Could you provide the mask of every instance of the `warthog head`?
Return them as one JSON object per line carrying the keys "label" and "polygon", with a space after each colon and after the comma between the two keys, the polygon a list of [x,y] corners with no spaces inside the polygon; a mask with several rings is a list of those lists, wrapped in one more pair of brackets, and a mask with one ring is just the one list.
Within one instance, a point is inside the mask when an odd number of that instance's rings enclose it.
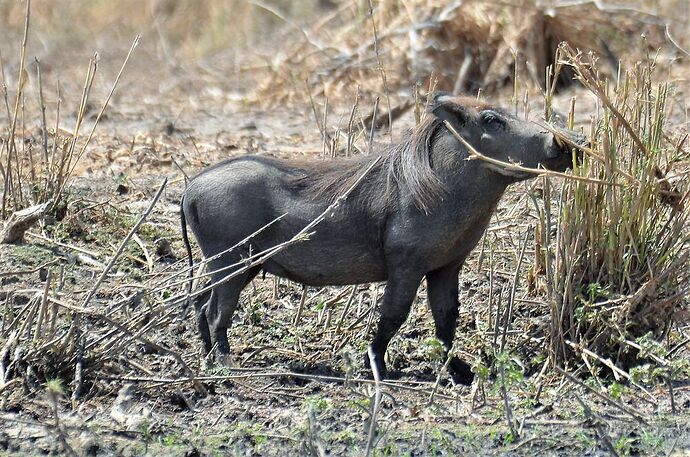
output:
{"label": "warthog head", "polygon": [[[573,166],[573,160],[578,154],[573,154],[572,144],[585,145],[586,138],[576,132],[555,127],[547,127],[543,124],[518,118],[504,109],[495,107],[475,100],[440,93],[435,96],[430,109],[439,119],[448,121],[461,136],[480,153],[491,159],[535,169],[543,168],[554,171],[563,171]],[[487,162],[485,166],[495,172],[517,180],[522,180],[534,176],[534,174],[501,166]]]}

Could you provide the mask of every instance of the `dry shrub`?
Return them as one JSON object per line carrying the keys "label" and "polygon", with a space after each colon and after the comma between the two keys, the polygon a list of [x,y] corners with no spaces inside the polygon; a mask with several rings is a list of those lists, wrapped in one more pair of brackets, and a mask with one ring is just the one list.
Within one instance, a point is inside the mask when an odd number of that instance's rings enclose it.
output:
{"label": "dry shrub", "polygon": [[[617,366],[627,368],[646,361],[649,354],[641,353],[641,341],[662,340],[676,323],[682,323],[687,312],[690,272],[690,232],[687,228],[689,179],[687,172],[687,133],[670,128],[668,97],[674,92],[670,84],[654,84],[655,61],[651,59],[637,64],[623,75],[617,83],[602,78],[597,71],[597,61],[592,55],[565,48],[564,63],[576,73],[577,77],[599,100],[602,106],[591,122],[592,147],[574,173],[609,184],[570,181],[565,184],[560,197],[560,218],[554,241],[544,224],[539,242],[543,246],[556,246],[551,253],[540,260],[545,266],[552,305],[552,348],[555,362],[559,364],[577,364],[584,359],[609,360]],[[541,221],[548,225],[549,213],[544,211]]]}
{"label": "dry shrub", "polygon": [[[96,56],[89,61],[74,124],[70,133],[63,130],[61,114],[61,91],[58,83],[54,119],[48,119],[40,63],[36,61],[36,88],[29,88],[26,64],[25,44],[21,52],[18,82],[11,106],[9,101],[10,94],[3,79],[8,125],[0,129],[0,175],[2,187],[2,197],[0,209],[0,220],[4,218],[13,211],[44,205],[48,211],[56,210],[65,204],[66,189],[79,161],[83,156],[119,79],[119,74],[114,83],[111,92],[95,115],[91,126],[85,126],[92,88],[98,65]],[[38,113],[31,113],[28,106],[35,103],[39,108]],[[125,60],[125,65],[135,45],[136,40]]]}
{"label": "dry shrub", "polygon": [[[531,2],[503,3],[471,1],[449,3],[426,0],[417,0],[406,2],[376,2],[372,19],[368,2],[340,2],[337,11],[304,32],[304,39],[271,65],[270,74],[259,89],[259,94],[270,95],[270,101],[279,102],[303,93],[305,79],[313,85],[312,95],[332,96],[346,88],[351,94],[357,86],[364,93],[381,94],[382,83],[379,57],[385,71],[390,92],[418,83],[456,92],[497,89],[512,84],[516,77],[534,87],[545,88],[545,67],[554,64],[553,57],[559,43],[565,41],[582,50],[592,50],[608,57],[608,72],[615,75],[620,55],[625,51],[628,58],[635,58],[633,50],[646,51],[645,47],[666,46],[662,21],[650,20],[649,15],[630,9],[605,10],[593,3],[548,7]],[[572,72],[566,69],[561,75],[561,87],[572,82]],[[376,25],[378,40],[374,40],[374,21]]]}

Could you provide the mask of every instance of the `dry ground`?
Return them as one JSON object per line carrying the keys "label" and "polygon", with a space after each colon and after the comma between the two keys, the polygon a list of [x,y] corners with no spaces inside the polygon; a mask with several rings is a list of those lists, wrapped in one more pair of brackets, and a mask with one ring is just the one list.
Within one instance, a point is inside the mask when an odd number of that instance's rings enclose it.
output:
{"label": "dry ground", "polygon": [[[375,388],[361,364],[377,318],[374,304],[384,288],[382,284],[320,290],[308,288],[300,323],[293,323],[303,294],[301,286],[265,276],[246,291],[229,336],[238,369],[206,366],[191,316],[180,321],[177,306],[160,304],[180,287],[162,290],[142,300],[129,300],[137,290],[152,289],[172,272],[182,270],[184,253],[179,235],[178,203],[185,176],[223,159],[244,153],[313,157],[322,153],[321,139],[306,99],[301,106],[265,108],[243,101],[244,90],[252,84],[253,73],[234,74],[219,56],[202,64],[167,62],[146,44],[137,53],[73,180],[66,214],[33,229],[23,245],[0,245],[0,303],[4,304],[2,329],[43,289],[48,268],[56,278],[51,293],[57,300],[79,304],[166,176],[170,181],[160,201],[92,302],[91,309],[129,327],[113,337],[111,346],[96,346],[102,359],[84,361],[82,392],[72,399],[76,365],[64,365],[59,347],[42,365],[14,367],[22,372],[15,384],[0,389],[0,454],[155,455],[363,455],[368,446]],[[391,344],[389,358],[394,378],[382,386],[371,446],[373,455],[604,455],[613,451],[621,455],[690,455],[690,385],[684,380],[673,384],[673,408],[668,386],[650,385],[644,390],[603,380],[588,380],[589,391],[543,368],[548,306],[529,295],[523,280],[519,285],[514,324],[507,338],[507,396],[519,437],[508,427],[500,380],[491,372],[471,388],[450,385],[442,369],[423,285],[408,321]],[[461,316],[457,339],[463,355],[479,365],[490,366],[496,346],[487,299],[512,282],[522,241],[528,236],[527,255],[518,276],[524,278],[531,265],[533,209],[527,194],[539,181],[515,186],[504,198],[483,244],[473,254],[461,276]],[[46,80],[62,79],[65,102],[63,126],[69,126],[82,77],[81,64],[90,54],[74,50],[70,55],[45,55]],[[101,100],[128,45],[124,39],[117,45],[100,47],[102,65],[94,99]],[[554,105],[566,112],[571,95],[579,96],[579,120],[585,123],[593,102],[583,91],[561,94]],[[91,342],[108,326],[99,316],[81,315],[84,341]],[[56,331],[67,331],[78,313],[59,308]],[[349,114],[348,99],[332,109],[333,124],[346,125]],[[492,291],[489,287],[488,249],[496,256]],[[171,353],[180,355],[198,381],[194,383]],[[397,133],[414,122],[410,113],[396,124]],[[62,387],[47,388],[45,381],[64,379]],[[128,343],[109,352],[118,339]],[[687,347],[675,356],[688,358]],[[590,391],[606,392],[603,399]]]}

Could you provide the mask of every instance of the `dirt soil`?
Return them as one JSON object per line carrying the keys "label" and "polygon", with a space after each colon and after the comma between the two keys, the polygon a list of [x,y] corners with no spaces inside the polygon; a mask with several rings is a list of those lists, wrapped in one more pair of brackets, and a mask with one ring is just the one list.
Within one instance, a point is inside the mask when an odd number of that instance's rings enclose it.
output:
{"label": "dirt soil", "polygon": [[[312,158],[322,154],[322,141],[309,105],[265,108],[261,103],[249,104],[242,98],[254,75],[232,75],[214,63],[169,65],[159,60],[153,50],[143,50],[136,55],[72,182],[67,213],[32,229],[23,245],[0,245],[0,303],[13,308],[13,316],[43,290],[49,267],[55,277],[55,297],[78,306],[140,214],[144,213],[163,178],[169,178],[163,196],[89,306],[96,313],[107,314],[123,325],[138,316],[166,325],[143,326],[145,339],[123,332],[124,349],[100,352],[103,359],[96,370],[85,364],[80,394],[73,396],[76,365],[63,368],[59,349],[41,366],[24,366],[16,384],[0,389],[0,455],[364,455],[368,447],[377,455],[608,455],[613,448],[620,455],[690,455],[690,384],[673,384],[673,409],[668,386],[648,385],[645,391],[624,386],[615,404],[590,392],[607,389],[591,381],[588,391],[542,367],[546,347],[542,330],[548,319],[547,306],[530,298],[521,283],[514,327],[506,339],[511,352],[507,397],[516,431],[509,429],[501,386],[493,372],[469,387],[451,385],[440,363],[423,285],[409,318],[390,346],[388,355],[393,377],[380,386],[380,407],[371,423],[376,388],[362,364],[376,319],[373,305],[382,292],[383,284],[307,290],[299,323],[294,323],[303,294],[302,286],[267,276],[246,289],[229,336],[237,368],[220,368],[205,362],[192,316],[180,320],[179,305],[158,306],[161,301],[182,289],[180,284],[141,300],[132,299],[134,291],[153,288],[186,264],[179,231],[178,203],[186,179],[214,162],[245,153]],[[487,364],[495,339],[488,321],[488,296],[508,284],[514,274],[514,255],[534,218],[526,192],[535,182],[513,187],[503,200],[489,231],[498,260],[491,291],[483,247],[476,248],[461,276],[461,316],[457,339],[463,355],[474,362]],[[65,108],[62,126],[70,126],[83,70],[59,67],[57,56],[45,80],[64,79]],[[102,62],[94,100],[101,100],[123,54],[120,48],[101,54]],[[583,92],[562,94],[555,104],[566,112],[571,95],[579,95],[581,123],[587,123],[588,97]],[[82,316],[85,341],[92,342],[105,325],[103,319]],[[351,99],[332,109],[333,124],[346,126]],[[56,326],[67,330],[75,317],[67,308],[60,311]],[[411,113],[397,122],[395,136],[414,123]],[[44,381],[63,378],[62,388],[48,389]],[[186,371],[173,354],[179,355],[190,371]],[[96,104],[87,123],[93,122]]]}

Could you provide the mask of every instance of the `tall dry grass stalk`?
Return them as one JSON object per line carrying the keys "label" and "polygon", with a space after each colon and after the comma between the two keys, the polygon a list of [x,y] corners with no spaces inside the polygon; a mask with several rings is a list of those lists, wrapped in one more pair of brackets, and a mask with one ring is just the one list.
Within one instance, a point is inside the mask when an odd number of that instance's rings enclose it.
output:
{"label": "tall dry grass stalk", "polygon": [[596,96],[602,108],[592,116],[591,133],[593,143],[574,172],[575,175],[596,179],[598,183],[567,180],[558,196],[560,217],[555,235],[551,235],[549,222],[555,212],[547,207],[541,214],[540,246],[548,246],[548,252],[542,249],[537,263],[544,266],[550,298],[552,323],[551,346],[553,360],[558,366],[581,362],[585,354],[605,360],[609,359],[617,366],[626,368],[644,361],[638,345],[640,339],[662,339],[687,309],[690,273],[690,232],[687,225],[689,213],[687,199],[689,186],[687,170],[670,179],[680,160],[689,158],[682,145],[683,138],[669,130],[668,98],[674,89],[667,83],[655,84],[653,57],[639,63],[614,82],[602,79],[597,72],[597,60],[590,54],[582,54],[567,46],[561,48],[563,64],[573,69],[578,80]]}
{"label": "tall dry grass stalk", "polygon": [[[100,120],[107,107],[131,54],[138,43],[140,37],[136,37],[110,90],[87,134],[82,136],[94,80],[98,67],[98,55],[94,55],[89,61],[74,124],[67,135],[61,128],[61,85],[56,83],[55,119],[49,124],[46,115],[46,106],[40,62],[36,59],[36,69],[35,88],[31,87],[27,70],[27,45],[31,14],[31,0],[26,0],[24,31],[19,54],[19,65],[16,90],[12,97],[2,72],[2,86],[8,123],[6,129],[0,130],[0,176],[2,180],[2,200],[0,210],[0,219],[4,219],[10,212],[35,205],[45,204],[48,212],[62,204],[68,182],[89,144]],[[36,114],[30,110],[36,105],[39,109]]]}

